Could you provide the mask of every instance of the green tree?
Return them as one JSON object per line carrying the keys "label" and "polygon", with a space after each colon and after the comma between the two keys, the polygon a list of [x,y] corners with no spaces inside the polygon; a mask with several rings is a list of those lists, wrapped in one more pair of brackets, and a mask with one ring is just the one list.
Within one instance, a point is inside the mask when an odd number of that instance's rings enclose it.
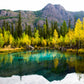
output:
{"label": "green tree", "polygon": [[9,31],[10,33],[10,25],[7,21],[6,23],[6,31]]}
{"label": "green tree", "polygon": [[29,25],[25,24],[25,34],[29,35],[28,34],[28,26]]}
{"label": "green tree", "polygon": [[16,21],[15,26],[14,37],[16,40],[18,38],[18,34],[17,27],[18,26]]}
{"label": "green tree", "polygon": [[0,27],[0,33],[2,33],[2,29]]}
{"label": "green tree", "polygon": [[34,29],[34,38],[35,36],[36,30],[36,26]]}
{"label": "green tree", "polygon": [[4,37],[4,33],[5,29],[6,28],[2,27],[2,33]]}
{"label": "green tree", "polygon": [[32,34],[31,27],[32,26],[28,25],[28,34],[31,38],[32,36]]}
{"label": "green tree", "polygon": [[17,31],[18,37],[20,37],[21,39],[22,35],[22,30],[21,19],[21,12],[19,12],[18,22]]}
{"label": "green tree", "polygon": [[5,20],[3,20],[2,29],[3,27],[6,28],[6,24]]}
{"label": "green tree", "polygon": [[63,36],[64,38],[67,32],[67,26],[65,20],[64,21],[62,27],[63,27],[62,32],[63,32]]}
{"label": "green tree", "polygon": [[74,27],[75,29],[76,21],[76,17],[74,17]]}
{"label": "green tree", "polygon": [[46,33],[48,39],[49,37],[49,27],[47,17],[46,20],[46,31],[47,35]]}
{"label": "green tree", "polygon": [[36,30],[35,35],[35,43],[37,46],[40,42],[40,38],[38,37],[40,37],[39,32],[40,31]]}
{"label": "green tree", "polygon": [[47,37],[46,26],[44,23],[43,28],[43,36],[45,40]]}
{"label": "green tree", "polygon": [[[57,21],[55,22],[54,23],[54,30],[56,29],[57,33],[58,33],[58,37],[60,37],[60,31],[58,27]],[[53,32],[54,32],[54,31],[53,31]]]}
{"label": "green tree", "polygon": [[0,33],[0,47],[3,47],[4,43],[4,39],[2,33]]}
{"label": "green tree", "polygon": [[68,27],[69,28],[71,28],[71,20],[69,18]]}
{"label": "green tree", "polygon": [[51,23],[52,35],[53,37],[54,29],[54,25],[52,21]]}
{"label": "green tree", "polygon": [[13,37],[14,35],[14,27],[12,22],[11,24],[11,33]]}
{"label": "green tree", "polygon": [[38,29],[40,37],[41,39],[42,35],[42,27],[41,29],[40,25],[38,25]]}

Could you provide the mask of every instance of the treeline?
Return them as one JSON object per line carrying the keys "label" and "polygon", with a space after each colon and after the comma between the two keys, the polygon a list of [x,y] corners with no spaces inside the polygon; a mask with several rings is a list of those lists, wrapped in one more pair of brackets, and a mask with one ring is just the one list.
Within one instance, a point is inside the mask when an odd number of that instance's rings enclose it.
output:
{"label": "treeline", "polygon": [[1,29],[0,27],[0,47],[4,47],[6,45],[11,45],[13,47],[26,47],[26,45],[39,46],[43,46],[56,47],[60,48],[59,47],[76,48],[78,48],[76,49],[83,47],[84,45],[84,19],[83,19],[82,23],[79,18],[76,23],[74,22],[75,23],[75,27],[73,29],[69,28],[71,27],[71,22],[69,19],[68,28],[65,21],[63,21],[63,23],[60,27],[59,29],[58,24],[57,22],[51,22],[51,26],[49,27],[48,21],[46,17],[45,25],[44,23],[43,27],[39,27],[41,26],[39,24],[36,28],[35,26],[33,33],[31,27],[32,26],[25,24],[25,29],[23,30],[21,23],[22,23],[21,20],[21,11],[19,14],[18,21],[15,25],[15,27],[13,23],[11,23],[11,26],[7,21],[6,23],[4,19],[3,24]]}

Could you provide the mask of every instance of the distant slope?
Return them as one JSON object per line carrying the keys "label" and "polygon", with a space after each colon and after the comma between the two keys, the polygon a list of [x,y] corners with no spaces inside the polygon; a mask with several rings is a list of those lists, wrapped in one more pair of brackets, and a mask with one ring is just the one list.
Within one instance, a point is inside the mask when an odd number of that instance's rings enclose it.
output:
{"label": "distant slope", "polygon": [[[83,11],[79,12],[70,12],[65,10],[64,7],[63,7],[60,5],[55,5],[49,4],[45,6],[42,10],[38,11],[21,11],[22,17],[22,23],[23,29],[25,27],[25,23],[29,25],[31,25],[32,28],[38,24],[42,25],[41,26],[45,23],[45,19],[47,16],[49,23],[52,21],[57,21],[59,25],[62,24],[62,23],[64,19],[67,23],[68,26],[68,20],[71,19],[72,26],[73,24],[74,26],[73,22],[74,24],[74,18],[75,16],[77,20],[79,17],[82,21],[82,19],[84,16],[84,12]],[[1,27],[4,19],[6,20],[6,21],[15,23],[18,19],[18,15],[19,11],[4,10],[0,10],[0,25]]]}

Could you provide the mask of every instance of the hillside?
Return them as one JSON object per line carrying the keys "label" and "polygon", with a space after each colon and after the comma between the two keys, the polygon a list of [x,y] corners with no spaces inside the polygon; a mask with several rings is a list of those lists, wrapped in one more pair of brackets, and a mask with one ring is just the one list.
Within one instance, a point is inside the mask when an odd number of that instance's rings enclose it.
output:
{"label": "hillside", "polygon": [[[63,7],[60,5],[55,5],[49,4],[45,6],[42,10],[38,11],[21,11],[22,17],[22,23],[23,29],[25,27],[25,23],[28,23],[26,24],[31,25],[32,28],[38,24],[40,24],[42,26],[44,24],[46,16],[48,19],[49,23],[52,21],[57,21],[59,25],[62,24],[62,23],[64,19],[67,23],[68,25],[68,20],[71,19],[72,27],[74,22],[74,17],[76,17],[76,19],[81,18],[81,20],[84,16],[84,12],[83,11],[79,12],[70,12],[65,10],[64,7]],[[1,27],[4,19],[6,20],[6,21],[15,23],[17,20],[19,11],[4,10],[0,10],[0,25]]]}

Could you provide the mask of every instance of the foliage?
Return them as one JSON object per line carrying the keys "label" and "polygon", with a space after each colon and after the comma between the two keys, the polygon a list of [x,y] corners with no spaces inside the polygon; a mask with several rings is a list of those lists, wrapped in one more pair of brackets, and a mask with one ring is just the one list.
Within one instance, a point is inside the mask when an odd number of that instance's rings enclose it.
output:
{"label": "foliage", "polygon": [[4,40],[3,35],[4,34],[0,33],[0,47],[3,47],[4,43]]}
{"label": "foliage", "polygon": [[33,29],[35,30],[30,30],[32,29],[30,25],[25,24],[25,28],[26,29],[22,30],[21,21],[21,13],[19,13],[18,22],[16,22],[15,26],[15,30],[14,28],[14,24],[13,23],[9,24],[8,22],[5,22],[5,20],[3,21],[2,28],[0,28],[0,47],[3,47],[5,45],[11,45],[17,47],[26,47],[26,45],[30,45],[38,47],[39,45],[41,46],[45,46],[43,47],[47,46],[52,47],[52,46],[56,47],[54,46],[58,47],[56,46],[61,47],[77,47],[77,49],[80,48],[82,47],[80,46],[84,47],[84,34],[83,36],[84,30],[84,17],[82,22],[79,18],[75,24],[74,30],[70,28],[71,24],[71,22],[69,19],[68,30],[67,27],[65,20],[59,29],[57,22],[51,22],[51,26],[49,27],[48,21],[46,17],[45,25],[44,23],[43,27],[39,27],[41,26],[39,24],[38,26]]}
{"label": "foliage", "polygon": [[22,35],[22,30],[21,19],[21,12],[19,12],[19,15],[17,28],[17,33],[18,37],[21,37]]}

